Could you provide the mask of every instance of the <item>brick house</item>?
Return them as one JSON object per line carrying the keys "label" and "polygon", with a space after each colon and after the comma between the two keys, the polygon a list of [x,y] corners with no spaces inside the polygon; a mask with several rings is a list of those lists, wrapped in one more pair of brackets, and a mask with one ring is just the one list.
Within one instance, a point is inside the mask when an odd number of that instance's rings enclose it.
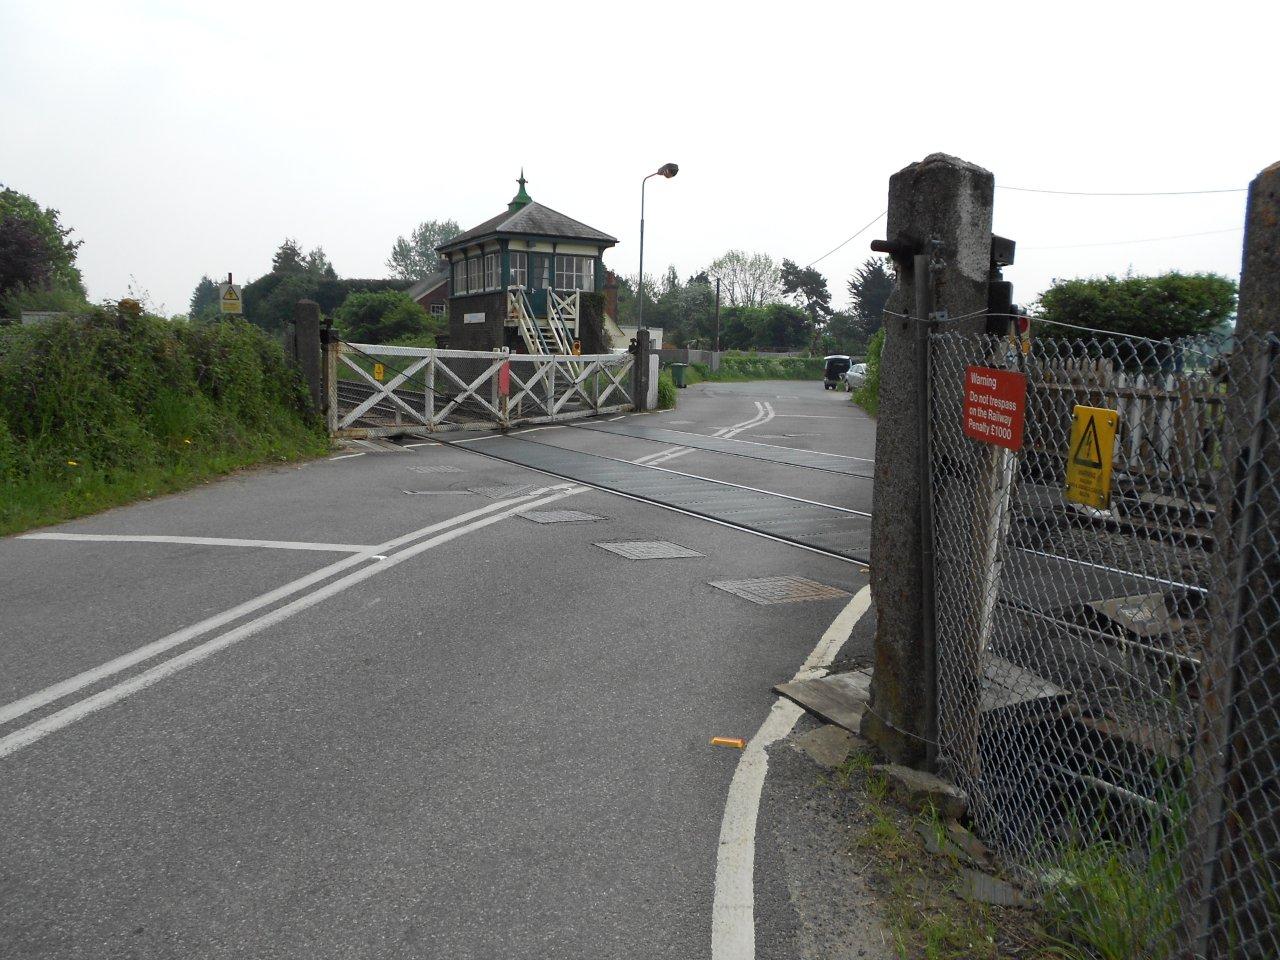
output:
{"label": "brick house", "polygon": [[407,295],[431,315],[443,317],[446,312],[449,293],[449,272],[446,268],[416,282],[405,291]]}

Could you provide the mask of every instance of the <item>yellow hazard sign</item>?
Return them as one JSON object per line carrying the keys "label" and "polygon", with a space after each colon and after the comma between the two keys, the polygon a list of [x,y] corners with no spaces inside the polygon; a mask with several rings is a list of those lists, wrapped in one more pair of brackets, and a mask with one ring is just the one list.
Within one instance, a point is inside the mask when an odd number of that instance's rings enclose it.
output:
{"label": "yellow hazard sign", "polygon": [[224,314],[242,314],[242,292],[240,286],[229,283],[222,283],[219,288],[219,294],[220,312]]}
{"label": "yellow hazard sign", "polygon": [[1118,421],[1118,411],[1076,405],[1074,412],[1066,470],[1066,499],[1103,510],[1109,506],[1111,488],[1113,451]]}
{"label": "yellow hazard sign", "polygon": [[379,362],[375,362],[373,365],[373,376],[376,381],[383,382],[385,375],[385,368],[383,363]]}

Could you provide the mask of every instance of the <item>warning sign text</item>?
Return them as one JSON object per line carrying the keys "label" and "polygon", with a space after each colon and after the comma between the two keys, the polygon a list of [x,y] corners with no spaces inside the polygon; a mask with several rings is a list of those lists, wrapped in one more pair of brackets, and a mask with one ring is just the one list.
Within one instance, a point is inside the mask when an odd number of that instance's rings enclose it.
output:
{"label": "warning sign text", "polygon": [[1016,372],[968,365],[965,371],[963,421],[963,433],[972,439],[1016,450],[1022,447],[1026,389],[1026,376]]}

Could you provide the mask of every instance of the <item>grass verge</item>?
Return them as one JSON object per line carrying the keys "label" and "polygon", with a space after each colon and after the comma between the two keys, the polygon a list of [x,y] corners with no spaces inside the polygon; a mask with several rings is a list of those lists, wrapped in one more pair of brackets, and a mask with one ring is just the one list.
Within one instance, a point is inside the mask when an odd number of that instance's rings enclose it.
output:
{"label": "grass verge", "polygon": [[[1045,931],[1040,910],[1022,906],[996,906],[972,900],[964,894],[965,870],[972,865],[947,839],[947,826],[931,811],[915,815],[890,798],[886,778],[870,769],[877,760],[866,746],[855,750],[842,765],[821,780],[826,786],[847,796],[852,820],[847,852],[857,860],[879,902],[892,937],[894,953],[903,960],[1039,960],[1058,956],[1056,943]],[[924,836],[932,836],[938,853],[930,853]]]}
{"label": "grass verge", "polygon": [[308,413],[301,381],[286,363],[281,347],[260,331],[240,321],[193,325],[87,306],[82,313],[33,325],[0,327],[0,536],[72,518],[141,498],[175,491],[246,466],[325,454],[329,446],[318,418]]}

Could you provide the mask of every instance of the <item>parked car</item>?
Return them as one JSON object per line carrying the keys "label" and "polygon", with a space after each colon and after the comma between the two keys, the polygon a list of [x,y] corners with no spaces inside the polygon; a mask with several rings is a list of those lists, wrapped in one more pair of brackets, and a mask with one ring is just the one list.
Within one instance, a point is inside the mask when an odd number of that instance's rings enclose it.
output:
{"label": "parked car", "polygon": [[867,371],[867,363],[858,363],[850,366],[844,375],[844,384],[847,391],[851,392],[861,387],[865,382]]}
{"label": "parked car", "polygon": [[850,369],[851,359],[848,355],[831,355],[824,358],[824,389],[834,389],[839,386],[845,373]]}

